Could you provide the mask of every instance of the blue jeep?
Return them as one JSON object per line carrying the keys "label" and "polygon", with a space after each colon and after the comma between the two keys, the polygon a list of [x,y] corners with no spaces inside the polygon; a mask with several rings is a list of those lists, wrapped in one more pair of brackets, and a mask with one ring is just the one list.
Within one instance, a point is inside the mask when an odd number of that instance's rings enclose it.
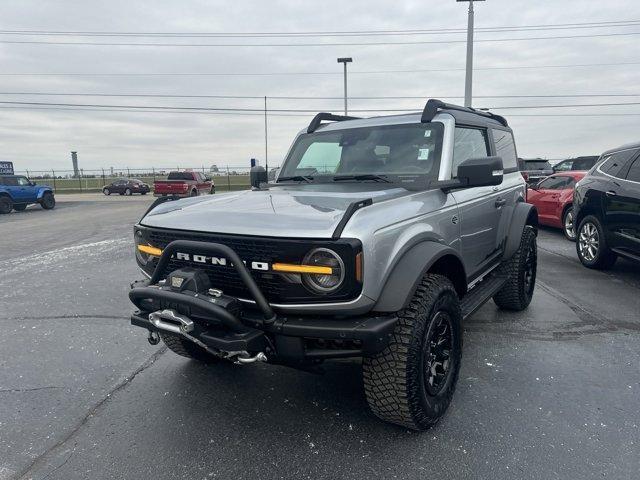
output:
{"label": "blue jeep", "polygon": [[17,211],[24,211],[28,205],[38,203],[45,209],[49,210],[55,208],[55,199],[53,191],[50,186],[40,185],[30,181],[27,177],[18,175],[0,175],[0,214],[9,214],[13,208]]}

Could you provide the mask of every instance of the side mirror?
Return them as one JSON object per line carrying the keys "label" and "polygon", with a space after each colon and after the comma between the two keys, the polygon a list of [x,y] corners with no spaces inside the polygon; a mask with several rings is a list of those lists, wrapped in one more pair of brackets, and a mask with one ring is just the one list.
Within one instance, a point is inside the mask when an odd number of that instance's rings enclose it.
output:
{"label": "side mirror", "polygon": [[503,162],[501,157],[495,156],[489,157],[471,158],[464,161],[458,166],[457,177],[464,187],[471,187],[492,186],[501,184],[503,180]]}
{"label": "side mirror", "polygon": [[32,181],[28,182],[30,183],[30,186],[36,186],[37,184],[36,182]]}
{"label": "side mirror", "polygon": [[256,188],[260,188],[260,183],[268,183],[268,176],[266,171],[263,167],[259,166],[255,166],[250,169],[250,183],[251,187]]}

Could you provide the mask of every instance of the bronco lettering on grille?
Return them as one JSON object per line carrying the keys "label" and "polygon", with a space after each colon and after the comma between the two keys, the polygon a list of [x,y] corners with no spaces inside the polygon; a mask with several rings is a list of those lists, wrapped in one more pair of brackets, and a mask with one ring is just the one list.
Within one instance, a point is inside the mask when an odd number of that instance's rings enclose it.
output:
{"label": "bronco lettering on grille", "polygon": [[[182,260],[195,263],[212,265],[217,266],[232,266],[230,262],[228,262],[226,258],[184,253],[178,252],[175,256],[177,260]],[[248,262],[243,259],[243,263],[248,267],[254,270],[263,271],[270,271],[270,264],[267,262],[254,261]]]}

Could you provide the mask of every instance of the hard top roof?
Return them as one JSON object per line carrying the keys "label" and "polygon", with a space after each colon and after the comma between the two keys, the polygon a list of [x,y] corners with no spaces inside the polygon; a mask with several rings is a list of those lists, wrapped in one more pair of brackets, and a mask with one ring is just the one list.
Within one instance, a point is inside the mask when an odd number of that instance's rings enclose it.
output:
{"label": "hard top roof", "polygon": [[[307,129],[308,134],[319,130],[330,131],[354,128],[400,124],[423,123],[438,119],[441,114],[451,115],[455,120],[456,124],[481,127],[488,127],[511,131],[504,118],[486,111],[478,110],[445,103],[431,98],[427,103],[423,112],[362,118],[348,117],[324,113],[317,114]],[[333,122],[327,124],[321,123],[325,119]]]}
{"label": "hard top roof", "polygon": [[624,150],[627,150],[636,148],[640,148],[640,141],[636,141],[631,143],[625,144],[615,148],[610,149],[602,153],[602,156]]}

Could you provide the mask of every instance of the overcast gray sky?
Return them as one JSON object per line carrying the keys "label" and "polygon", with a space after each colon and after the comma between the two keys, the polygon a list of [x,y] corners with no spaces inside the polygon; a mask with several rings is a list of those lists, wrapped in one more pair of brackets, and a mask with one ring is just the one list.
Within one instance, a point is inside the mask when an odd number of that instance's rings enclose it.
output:
{"label": "overcast gray sky", "polygon": [[[398,45],[183,47],[104,46],[5,43],[1,41],[18,41],[260,44],[464,41],[463,33],[429,35],[301,38],[208,38],[33,36],[0,34],[0,100],[4,102],[25,102],[237,108],[262,108],[262,99],[209,99],[10,95],[15,92],[338,97],[342,95],[341,66],[336,63],[337,56],[351,56],[350,96],[403,96],[436,97],[462,104],[465,52],[465,42]],[[504,106],[640,102],[640,26],[501,32],[476,32],[474,95],[512,95],[625,94],[634,96],[567,98],[474,98],[475,107],[491,107],[507,117],[514,130],[520,155],[555,158],[598,153],[610,147],[640,139],[640,105],[600,107],[500,110]],[[0,160],[13,160],[17,169],[70,169],[70,150],[77,150],[83,168],[246,165],[250,157],[264,158],[264,127],[261,115],[243,115],[43,109],[0,103]],[[92,31],[109,32],[279,32],[465,29],[468,5],[451,0],[341,1],[327,0],[322,2],[235,0],[130,1],[64,0],[50,1],[4,0],[0,8],[0,30]],[[640,20],[640,2],[629,0],[588,1],[580,0],[540,0],[534,1],[492,0],[476,3],[476,27],[513,26]],[[269,164],[279,164],[296,132],[308,123],[313,113],[302,113],[297,116],[269,116]],[[342,100],[271,100],[269,106],[275,109],[303,109],[341,112]],[[423,99],[353,100],[351,109],[422,109]],[[584,38],[497,42],[481,40],[548,36],[588,36]],[[325,75],[160,75],[156,74],[285,73],[316,73]],[[391,70],[415,70],[407,73],[362,73]],[[572,113],[592,116],[557,116]]]}

